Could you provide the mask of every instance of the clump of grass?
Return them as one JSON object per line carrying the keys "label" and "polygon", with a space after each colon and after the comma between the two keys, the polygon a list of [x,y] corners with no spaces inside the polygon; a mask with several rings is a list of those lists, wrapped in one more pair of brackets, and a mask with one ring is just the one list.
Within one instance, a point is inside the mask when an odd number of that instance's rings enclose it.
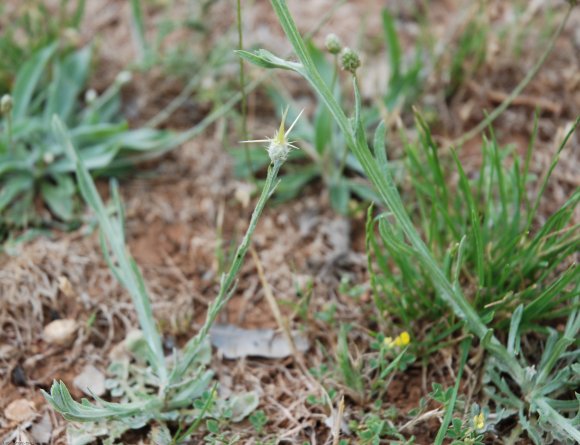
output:
{"label": "clump of grass", "polygon": [[[380,254],[407,258],[399,262],[403,266],[413,262],[415,272],[419,270],[431,289],[431,303],[439,307],[446,318],[458,322],[457,327],[479,339],[480,345],[487,353],[486,386],[497,408],[507,410],[519,423],[519,427],[537,444],[557,441],[571,443],[579,441],[577,403],[566,398],[577,379],[573,375],[580,352],[570,349],[580,329],[580,316],[577,305],[579,287],[577,266],[562,275],[555,281],[567,283],[560,290],[570,290],[564,299],[573,302],[559,314],[567,320],[564,332],[552,331],[546,339],[541,360],[530,363],[521,348],[521,342],[535,321],[540,320],[545,309],[554,310],[561,308],[558,292],[552,292],[552,286],[532,295],[518,295],[506,338],[493,320],[490,304],[498,305],[498,312],[514,309],[513,301],[498,299],[494,273],[500,274],[500,283],[520,292],[527,288],[526,273],[542,274],[544,263],[535,261],[534,255],[547,255],[557,260],[565,257],[577,244],[577,236],[551,230],[569,219],[569,210],[577,201],[576,195],[552,219],[552,224],[539,237],[528,240],[528,232],[536,207],[522,218],[520,207],[509,207],[523,202],[522,188],[527,181],[517,169],[506,179],[498,147],[493,145],[486,150],[487,168],[481,181],[485,184],[480,190],[489,199],[484,202],[484,225],[469,181],[458,161],[460,200],[452,196],[444,184],[444,175],[434,145],[428,142],[427,171],[436,176],[436,182],[420,192],[430,199],[426,221],[429,235],[442,238],[456,229],[457,250],[442,258],[434,239],[423,237],[392,179],[392,170],[384,151],[384,127],[380,125],[375,134],[373,151],[369,146],[362,117],[357,74],[352,75],[355,100],[354,116],[349,119],[320,73],[283,0],[270,0],[276,15],[298,58],[298,63],[284,60],[264,50],[252,53],[240,52],[240,56],[262,68],[290,70],[305,78],[328,108],[347,145],[352,151],[386,208],[381,236],[385,247]],[[487,266],[490,247],[498,271]],[[465,267],[468,276],[476,277],[475,284],[462,282]],[[460,206],[462,212],[449,214],[451,206]],[[554,249],[543,250],[544,243],[553,242]],[[407,273],[408,280],[417,281],[416,273]],[[504,262],[502,253],[518,263]],[[471,270],[464,264],[465,258],[471,258]],[[458,221],[446,221],[449,216],[458,216]],[[447,338],[450,333],[446,331],[439,340]],[[441,229],[441,221],[451,227]],[[473,285],[476,289],[475,297],[471,298]]]}
{"label": "clump of grass", "polygon": [[230,269],[221,276],[219,293],[208,309],[206,320],[199,332],[189,340],[181,351],[176,350],[167,358],[164,353],[160,334],[156,326],[146,285],[138,267],[126,248],[124,232],[124,215],[117,188],[113,182],[112,193],[116,214],[110,215],[100,197],[87,167],[72,143],[71,137],[59,119],[55,117],[54,126],[58,141],[75,167],[80,190],[87,204],[95,211],[101,230],[101,243],[104,256],[113,274],[129,293],[136,311],[141,331],[127,339],[126,344],[136,362],[133,366],[126,362],[112,363],[110,371],[115,377],[110,385],[113,393],[122,400],[118,403],[108,402],[96,397],[94,405],[85,400],[81,403],[74,401],[63,382],[54,382],[49,394],[42,391],[48,402],[69,421],[89,423],[77,433],[96,435],[101,428],[91,429],[91,425],[105,424],[107,430],[111,430],[108,440],[114,440],[127,430],[141,427],[154,420],[162,425],[159,435],[168,436],[167,422],[186,423],[186,419],[193,419],[165,443],[181,443],[188,439],[203,418],[240,420],[252,412],[258,404],[257,394],[251,393],[233,396],[226,400],[217,398],[215,390],[209,391],[213,372],[207,369],[210,353],[207,337],[210,328],[218,314],[235,292],[237,275],[250,245],[252,235],[266,203],[276,188],[278,173],[290,147],[287,137],[290,130],[285,131],[283,121],[276,136],[269,141],[270,165],[265,183],[251,218],[249,226],[235,253]]}
{"label": "clump of grass", "polygon": [[[571,260],[580,247],[578,228],[572,221],[573,213],[580,200],[580,190],[576,190],[558,211],[549,217],[543,227],[535,231],[533,225],[542,195],[549,178],[549,172],[541,179],[538,196],[529,199],[531,143],[523,166],[513,147],[500,147],[494,135],[483,140],[480,168],[468,178],[455,152],[449,157],[443,157],[423,119],[417,114],[417,124],[421,131],[418,143],[405,142],[405,171],[410,187],[405,196],[411,216],[420,229],[429,248],[454,287],[463,287],[465,295],[483,319],[488,319],[490,326],[505,332],[514,311],[519,304],[531,304],[524,317],[528,330],[542,330],[542,323],[567,315],[573,309],[575,293],[572,284],[578,279],[579,269]],[[377,310],[389,313],[410,330],[418,320],[436,322],[425,336],[424,347],[430,353],[444,346],[442,340],[462,328],[461,320],[449,316],[445,303],[437,298],[429,272],[420,264],[414,262],[400,232],[391,230],[391,214],[382,213],[369,219],[367,234],[368,253],[377,261],[370,266]],[[568,132],[552,163],[551,171],[572,132]],[[457,178],[452,186],[448,178]]]}

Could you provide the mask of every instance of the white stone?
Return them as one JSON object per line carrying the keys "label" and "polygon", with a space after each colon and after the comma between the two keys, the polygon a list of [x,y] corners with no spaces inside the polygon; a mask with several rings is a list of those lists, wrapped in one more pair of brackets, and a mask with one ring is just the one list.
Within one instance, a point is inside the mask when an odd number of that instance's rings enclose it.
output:
{"label": "white stone", "polygon": [[44,340],[49,343],[61,346],[65,346],[70,344],[74,340],[77,328],[77,321],[70,319],[61,319],[53,321],[44,327],[43,334]]}

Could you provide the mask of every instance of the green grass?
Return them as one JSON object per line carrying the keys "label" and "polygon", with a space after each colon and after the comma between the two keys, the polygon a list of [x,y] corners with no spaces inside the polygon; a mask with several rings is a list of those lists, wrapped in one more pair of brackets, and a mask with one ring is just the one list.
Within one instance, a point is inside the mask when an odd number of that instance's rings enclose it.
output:
{"label": "green grass", "polygon": [[[466,297],[482,317],[490,320],[488,325],[505,332],[514,309],[521,304],[529,305],[524,314],[525,330],[542,330],[542,323],[567,315],[574,309],[574,288],[570,286],[580,278],[580,269],[573,262],[573,256],[580,248],[579,228],[571,219],[580,199],[580,190],[576,190],[558,211],[551,215],[542,227],[533,227],[538,206],[549,178],[549,173],[537,185],[538,195],[530,200],[527,192],[537,181],[532,181],[528,162],[522,163],[514,147],[500,147],[494,137],[483,141],[480,168],[468,178],[455,153],[450,156],[442,156],[423,120],[418,116],[421,137],[417,143],[406,142],[403,178],[408,178],[403,188],[409,190],[404,197],[410,215],[445,274],[454,287],[464,287]],[[445,345],[440,339],[463,327],[457,318],[445,316],[449,313],[444,302],[438,299],[428,270],[408,257],[410,252],[400,232],[391,229],[389,213],[381,213],[371,217],[368,226],[368,251],[374,260],[372,279],[377,310],[386,311],[408,329],[412,329],[418,320],[438,321],[437,325],[424,340],[424,348],[430,352]],[[552,165],[557,162],[559,152],[566,146],[564,140]],[[534,147],[531,142],[527,159]],[[452,186],[448,178],[455,178]]]}

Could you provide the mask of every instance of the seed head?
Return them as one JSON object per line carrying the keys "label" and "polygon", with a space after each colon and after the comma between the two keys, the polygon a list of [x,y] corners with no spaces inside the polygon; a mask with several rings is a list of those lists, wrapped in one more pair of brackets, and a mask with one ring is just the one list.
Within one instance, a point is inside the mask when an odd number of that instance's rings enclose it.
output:
{"label": "seed head", "polygon": [[285,131],[285,122],[288,109],[287,107],[283,114],[280,125],[273,138],[269,138],[260,140],[256,140],[240,141],[243,143],[252,143],[263,142],[268,143],[267,150],[272,163],[283,162],[286,160],[289,153],[292,149],[299,149],[294,145],[294,141],[289,141],[287,137],[302,114],[303,109],[298,115],[289,128]]}
{"label": "seed head", "polygon": [[353,50],[347,47],[342,50],[341,57],[341,63],[342,69],[350,72],[354,75],[361,64],[360,58],[358,54]]}
{"label": "seed head", "polygon": [[7,94],[4,94],[0,100],[0,112],[5,115],[9,113],[12,110],[13,106],[13,100],[11,96]]}
{"label": "seed head", "polygon": [[342,48],[342,43],[339,37],[335,34],[332,33],[327,35],[325,43],[327,49],[329,53],[335,55],[339,54]]}

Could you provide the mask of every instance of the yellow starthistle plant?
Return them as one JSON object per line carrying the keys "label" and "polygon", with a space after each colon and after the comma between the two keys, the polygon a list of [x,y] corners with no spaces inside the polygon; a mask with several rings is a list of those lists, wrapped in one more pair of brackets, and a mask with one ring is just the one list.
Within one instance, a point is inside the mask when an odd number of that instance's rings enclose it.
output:
{"label": "yellow starthistle plant", "polygon": [[268,143],[266,149],[270,158],[272,163],[283,162],[287,159],[289,153],[294,149],[299,149],[294,144],[295,141],[289,141],[288,136],[301,116],[304,110],[301,111],[288,129],[289,130],[285,130],[285,122],[288,110],[288,108],[286,108],[282,116],[280,126],[273,138],[269,138],[260,140],[253,140],[241,141],[241,143]]}

